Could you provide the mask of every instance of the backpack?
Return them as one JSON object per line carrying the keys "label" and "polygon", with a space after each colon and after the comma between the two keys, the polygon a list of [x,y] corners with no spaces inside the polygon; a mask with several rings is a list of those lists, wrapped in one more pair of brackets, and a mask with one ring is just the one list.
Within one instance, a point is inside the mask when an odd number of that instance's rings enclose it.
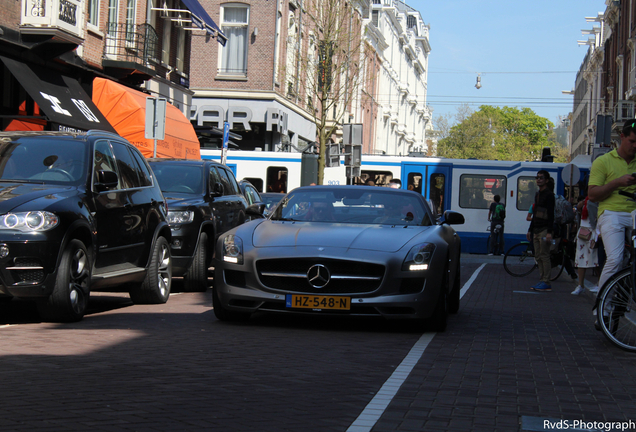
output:
{"label": "backpack", "polygon": [[561,195],[557,195],[555,199],[555,207],[554,222],[559,225],[568,224],[574,222],[575,216],[572,205]]}
{"label": "backpack", "polygon": [[505,218],[505,207],[502,203],[498,203],[495,207],[494,212],[492,219],[500,220],[504,220]]}

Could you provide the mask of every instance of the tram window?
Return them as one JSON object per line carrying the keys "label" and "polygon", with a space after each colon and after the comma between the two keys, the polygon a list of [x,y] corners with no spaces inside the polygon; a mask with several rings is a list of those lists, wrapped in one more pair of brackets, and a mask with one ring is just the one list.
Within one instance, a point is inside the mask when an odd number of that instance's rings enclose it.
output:
{"label": "tram window", "polygon": [[267,192],[278,192],[287,193],[287,176],[288,170],[284,167],[267,167]]}
{"label": "tram window", "polygon": [[525,176],[520,176],[517,181],[517,199],[516,206],[518,210],[523,211],[528,211],[534,202],[535,195],[538,189],[536,183],[535,177]]}
{"label": "tram window", "polygon": [[488,209],[495,195],[499,195],[502,201],[505,205],[506,195],[506,176],[481,175],[467,174],[461,176],[460,181],[460,186],[459,205],[463,208]]}
{"label": "tram window", "polygon": [[393,173],[389,171],[368,171],[366,170],[361,172],[361,177],[360,175],[361,183],[358,183],[364,185],[369,178],[375,183],[375,186],[387,186],[389,182],[393,177]]}
{"label": "tram window", "polygon": [[421,194],[422,192],[422,179],[423,177],[421,173],[410,173],[408,174],[407,185],[407,189],[410,190],[415,191]]}
{"label": "tram window", "polygon": [[440,215],[443,213],[444,197],[445,179],[445,175],[437,173],[431,175],[429,181],[429,199],[432,206],[435,214]]}
{"label": "tram window", "polygon": [[247,181],[248,181],[256,188],[258,192],[264,192],[263,187],[263,180],[259,178],[249,178],[247,177],[243,179]]}

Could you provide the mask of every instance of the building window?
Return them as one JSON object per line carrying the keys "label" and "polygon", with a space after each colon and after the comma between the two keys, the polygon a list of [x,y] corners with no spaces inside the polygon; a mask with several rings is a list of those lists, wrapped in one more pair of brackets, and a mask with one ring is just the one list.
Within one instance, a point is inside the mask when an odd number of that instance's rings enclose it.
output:
{"label": "building window", "polygon": [[176,63],[176,67],[179,73],[184,74],[185,72],[185,46],[186,44],[185,31],[182,27],[176,28],[177,34],[177,44]]}
{"label": "building window", "polygon": [[126,41],[130,44],[135,44],[135,20],[136,0],[127,0],[126,15]]}
{"label": "building window", "polygon": [[[172,27],[172,23],[170,17],[163,17],[162,46],[162,55],[161,62],[165,65],[169,65],[170,63],[171,34]],[[168,2],[168,8],[172,8],[172,2]]]}
{"label": "building window", "polygon": [[99,0],[89,0],[88,3],[88,24],[97,27],[99,26]]}
{"label": "building window", "polygon": [[249,8],[241,5],[227,5],[222,7],[221,14],[222,19],[221,26],[223,33],[227,36],[228,40],[226,44],[222,49],[220,72],[221,74],[238,75],[247,75],[247,54],[248,38]]}

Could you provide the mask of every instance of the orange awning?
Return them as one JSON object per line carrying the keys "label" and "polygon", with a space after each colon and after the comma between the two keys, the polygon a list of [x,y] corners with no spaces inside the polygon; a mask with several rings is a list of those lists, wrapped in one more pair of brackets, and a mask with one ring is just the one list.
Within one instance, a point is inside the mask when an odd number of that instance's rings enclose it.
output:
{"label": "orange awning", "polygon": [[[147,94],[129,88],[107,79],[95,78],[93,85],[93,101],[101,112],[120,135],[125,138],[138,148],[145,157],[153,157],[154,147],[154,140],[145,138],[145,111]],[[167,157],[194,159],[200,159],[200,145],[195,130],[190,122],[181,111],[168,102],[166,112],[165,139],[157,141],[156,157]]]}

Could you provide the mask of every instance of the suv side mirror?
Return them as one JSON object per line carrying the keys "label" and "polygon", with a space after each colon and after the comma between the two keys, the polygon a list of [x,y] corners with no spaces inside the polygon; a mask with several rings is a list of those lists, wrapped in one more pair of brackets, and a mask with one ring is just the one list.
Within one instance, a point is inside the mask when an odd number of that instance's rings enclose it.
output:
{"label": "suv side mirror", "polygon": [[258,217],[262,218],[266,216],[264,216],[264,212],[266,208],[266,204],[264,203],[256,203],[249,205],[246,209],[246,215]]}
{"label": "suv side mirror", "polygon": [[96,176],[95,189],[99,192],[111,189],[116,188],[118,184],[118,176],[116,172],[100,170],[96,172]]}
{"label": "suv side mirror", "polygon": [[223,185],[219,182],[218,182],[214,184],[212,189],[210,195],[214,197],[221,196],[224,194],[224,190]]}

